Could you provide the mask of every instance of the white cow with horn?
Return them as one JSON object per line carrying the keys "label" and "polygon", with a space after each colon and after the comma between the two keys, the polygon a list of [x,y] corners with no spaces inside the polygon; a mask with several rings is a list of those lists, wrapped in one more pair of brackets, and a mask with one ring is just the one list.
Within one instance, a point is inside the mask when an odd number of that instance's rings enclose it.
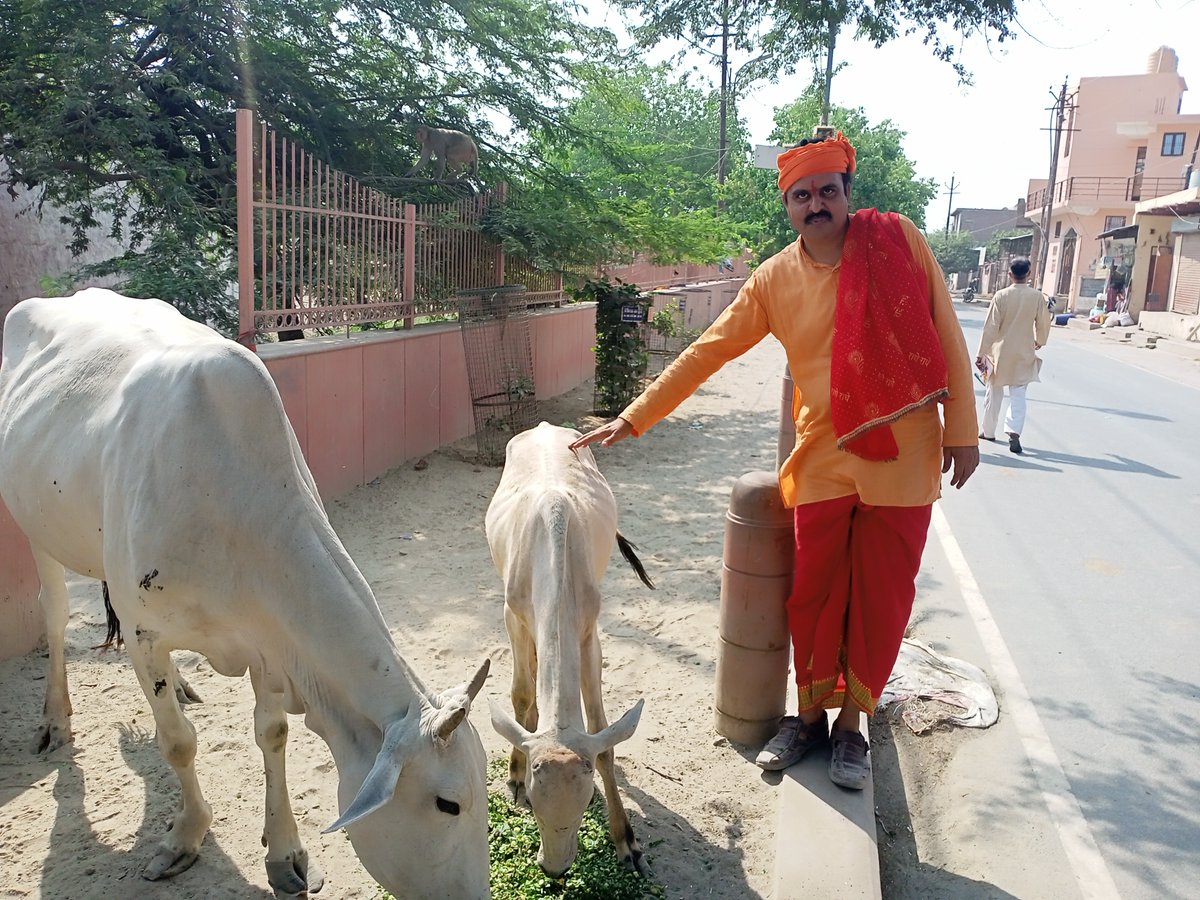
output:
{"label": "white cow with horn", "polygon": [[0,368],[0,495],[31,542],[42,586],[50,649],[45,711],[37,746],[48,752],[71,739],[64,647],[68,605],[63,566],[107,582],[113,608],[124,626],[131,662],[156,720],[159,748],[181,781],[181,806],[143,874],[149,880],[176,874],[195,862],[212,817],[193,768],[197,739],[177,700],[171,649],[195,649],[220,673],[235,677],[249,671],[256,698],[253,728],[265,765],[267,874],[272,887],[290,894],[318,890],[322,880],[299,838],[285,778],[286,713],[306,713],[306,724],[328,743],[338,770],[341,816],[328,830],[344,827],[367,872],[396,896],[419,898],[483,898],[489,896],[485,769],[481,740],[466,717],[489,668],[485,662],[468,684],[439,694],[428,690],[399,653],[367,583],[331,527],[270,375],[255,355],[157,300],[137,300],[94,288],[67,298],[25,300],[6,319]]}
{"label": "white cow with horn", "polygon": [[512,744],[509,785],[515,800],[526,795],[537,821],[541,840],[537,862],[550,877],[565,874],[577,855],[579,825],[594,791],[594,768],[599,768],[605,791],[611,837],[620,860],[642,872],[642,853],[620,799],[613,769],[613,746],[633,735],[642,711],[642,699],[613,725],[608,725],[602,703],[601,680],[602,657],[597,622],[601,604],[600,585],[615,541],[646,586],[653,587],[630,543],[617,532],[617,504],[589,449],[571,450],[569,445],[580,432],[543,423],[510,439],[503,474],[486,514],[486,533],[492,556],[505,585],[505,621],[513,652],[512,701],[516,719],[495,703],[490,706],[493,727]]}

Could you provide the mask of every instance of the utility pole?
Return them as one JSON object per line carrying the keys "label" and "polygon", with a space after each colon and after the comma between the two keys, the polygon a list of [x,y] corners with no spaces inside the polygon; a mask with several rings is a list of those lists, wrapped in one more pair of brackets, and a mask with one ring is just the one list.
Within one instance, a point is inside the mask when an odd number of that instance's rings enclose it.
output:
{"label": "utility pole", "polygon": [[813,129],[812,138],[816,140],[824,140],[832,138],[836,132],[835,128],[828,122],[831,108],[831,86],[834,69],[834,58],[839,22],[831,17],[828,23],[829,28],[820,122]]}
{"label": "utility pole", "polygon": [[949,187],[949,195],[945,231],[947,235],[949,234],[951,214],[956,184],[955,180],[956,176],[952,175],[951,181]]}
{"label": "utility pole", "polygon": [[729,61],[728,48],[730,27],[728,11],[728,0],[722,3],[721,65],[720,110],[718,172],[718,185],[724,185],[726,175],[728,98],[729,88]]}
{"label": "utility pole", "polygon": [[829,23],[829,37],[826,62],[824,92],[820,124],[828,127],[831,102],[831,84],[833,72],[833,65],[836,41],[838,30],[838,24],[836,20],[831,19]]}
{"label": "utility pole", "polygon": [[1066,78],[1052,108],[1053,134],[1048,183],[1041,216],[1040,229],[1041,242],[1035,282],[1044,287],[1044,275],[1047,263],[1050,237],[1049,233],[1056,190],[1056,178],[1061,138],[1066,112],[1067,90],[1067,82]]}
{"label": "utility pole", "polygon": [[717,209],[720,214],[725,208],[723,186],[726,180],[727,162],[727,127],[729,88],[729,55],[728,50],[730,29],[728,0],[723,0],[722,10],[721,54],[720,58],[721,72],[721,82],[719,104],[719,137],[717,173],[718,191]]}

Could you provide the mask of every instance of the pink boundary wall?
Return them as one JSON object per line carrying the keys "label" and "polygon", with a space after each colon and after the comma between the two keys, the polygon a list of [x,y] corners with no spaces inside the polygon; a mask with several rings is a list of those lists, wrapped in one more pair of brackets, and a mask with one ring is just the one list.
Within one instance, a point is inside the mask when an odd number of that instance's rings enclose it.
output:
{"label": "pink boundary wall", "polygon": [[[325,500],[339,496],[401,464],[473,434],[474,424],[462,339],[457,324],[399,332],[370,332],[352,337],[332,337],[260,345],[259,353],[275,381],[309,467]],[[536,395],[540,400],[562,394],[594,376],[595,311],[594,303],[540,311],[530,316],[530,333]],[[27,541],[0,502],[0,650],[0,660],[32,652],[45,632],[36,600],[39,582]]]}
{"label": "pink boundary wall", "polygon": [[44,621],[36,600],[40,583],[28,542],[13,520],[4,504],[0,501],[0,620],[4,621],[0,629],[0,660],[26,654],[34,649],[44,633]]}

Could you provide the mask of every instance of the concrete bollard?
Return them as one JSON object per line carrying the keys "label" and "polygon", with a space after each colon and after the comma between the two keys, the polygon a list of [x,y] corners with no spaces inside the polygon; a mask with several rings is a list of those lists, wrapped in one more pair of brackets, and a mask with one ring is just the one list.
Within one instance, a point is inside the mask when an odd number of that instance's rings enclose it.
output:
{"label": "concrete bollard", "polygon": [[744,474],[734,485],[726,517],[721,592],[714,710],[716,731],[737,743],[755,747],[766,742],[776,731],[786,704],[789,643],[785,604],[790,593],[794,552],[793,513],[783,505],[776,472],[757,471]]}
{"label": "concrete bollard", "polygon": [[782,382],[777,448],[776,469],[780,469],[795,447],[796,437],[795,419],[793,413],[793,405],[794,385],[789,366],[785,366]]}

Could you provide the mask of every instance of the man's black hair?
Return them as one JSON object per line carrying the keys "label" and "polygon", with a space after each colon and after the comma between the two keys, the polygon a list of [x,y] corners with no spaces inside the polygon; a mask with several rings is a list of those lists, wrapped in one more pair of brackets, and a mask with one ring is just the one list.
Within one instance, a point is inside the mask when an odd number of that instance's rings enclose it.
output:
{"label": "man's black hair", "polygon": [[1017,257],[1012,260],[1010,264],[1010,272],[1017,280],[1023,280],[1028,277],[1031,269],[1031,261],[1026,257]]}

